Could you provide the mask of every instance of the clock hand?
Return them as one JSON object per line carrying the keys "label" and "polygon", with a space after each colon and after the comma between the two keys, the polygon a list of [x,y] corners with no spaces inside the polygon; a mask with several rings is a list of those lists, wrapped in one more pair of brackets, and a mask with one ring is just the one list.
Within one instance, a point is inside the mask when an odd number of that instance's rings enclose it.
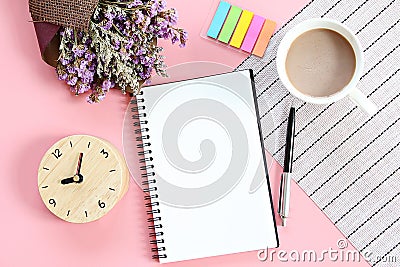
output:
{"label": "clock hand", "polygon": [[72,177],[63,179],[62,181],[61,179],[61,184],[79,183],[81,183],[83,180],[83,176],[81,174],[77,174]]}
{"label": "clock hand", "polygon": [[80,173],[82,161],[83,155],[83,153],[80,153],[77,166],[76,175],[78,175],[81,180],[81,176],[83,178],[81,174]]}
{"label": "clock hand", "polygon": [[79,177],[78,181],[74,180],[74,182],[79,183],[81,183],[83,180],[83,174],[82,176],[80,172],[81,168],[83,156],[83,153],[80,153],[77,166],[76,175],[74,177],[75,179],[77,175]]}
{"label": "clock hand", "polygon": [[68,184],[76,182],[74,181],[74,177],[69,177],[71,178],[66,178],[61,180],[61,184]]}
{"label": "clock hand", "polygon": [[77,165],[76,174],[72,177],[61,180],[61,184],[79,183],[81,183],[83,180],[83,176],[80,172],[82,163],[83,153],[80,153]]}

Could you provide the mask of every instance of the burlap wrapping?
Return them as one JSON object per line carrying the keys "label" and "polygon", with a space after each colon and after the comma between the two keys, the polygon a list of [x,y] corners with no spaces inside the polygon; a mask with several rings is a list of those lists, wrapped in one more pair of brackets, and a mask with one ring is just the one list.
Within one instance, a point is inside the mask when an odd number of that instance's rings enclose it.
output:
{"label": "burlap wrapping", "polygon": [[58,31],[60,26],[69,27],[81,30],[87,30],[91,16],[98,3],[99,0],[29,0],[29,7],[34,24],[39,45],[43,60],[51,66],[56,66],[56,62],[59,54],[59,40]]}
{"label": "burlap wrapping", "polygon": [[75,29],[86,30],[88,26],[90,18],[94,10],[98,3],[98,0],[29,0],[29,6],[32,17],[34,21],[51,23],[56,25],[75,28]]}

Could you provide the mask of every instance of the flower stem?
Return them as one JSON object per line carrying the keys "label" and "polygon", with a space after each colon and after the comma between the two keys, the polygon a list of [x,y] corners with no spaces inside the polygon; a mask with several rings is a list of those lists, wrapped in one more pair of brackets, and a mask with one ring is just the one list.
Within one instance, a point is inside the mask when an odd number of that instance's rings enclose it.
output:
{"label": "flower stem", "polygon": [[132,3],[133,3],[133,1],[121,2],[115,2],[104,0],[100,0],[99,3],[101,5],[115,5],[124,10],[135,11],[135,10],[146,9],[151,7],[149,4],[138,6],[130,8],[126,7],[127,6]]}
{"label": "flower stem", "polygon": [[118,28],[115,24],[112,24],[113,27],[122,38],[125,38],[125,36]]}

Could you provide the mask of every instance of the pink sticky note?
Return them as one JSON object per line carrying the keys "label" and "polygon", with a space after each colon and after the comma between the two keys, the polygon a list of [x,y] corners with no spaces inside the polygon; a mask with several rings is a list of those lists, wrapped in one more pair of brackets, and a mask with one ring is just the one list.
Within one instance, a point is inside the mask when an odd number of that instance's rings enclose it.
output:
{"label": "pink sticky note", "polygon": [[260,32],[262,28],[265,21],[265,18],[262,17],[257,15],[254,15],[254,16],[248,30],[244,40],[241,46],[241,49],[247,52],[251,53],[256,42],[258,38]]}

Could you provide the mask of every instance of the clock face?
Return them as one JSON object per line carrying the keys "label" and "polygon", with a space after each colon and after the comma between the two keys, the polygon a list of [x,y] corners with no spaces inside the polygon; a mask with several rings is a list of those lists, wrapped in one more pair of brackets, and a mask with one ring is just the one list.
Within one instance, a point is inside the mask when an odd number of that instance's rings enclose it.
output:
{"label": "clock face", "polygon": [[52,146],[45,154],[40,164],[38,174],[38,185],[40,194],[45,204],[50,211],[60,218],[69,222],[82,223],[93,221],[98,219],[105,215],[119,200],[127,191],[129,179],[129,173],[124,159],[119,151],[111,144],[106,141],[95,137],[83,135],[74,135],[62,139]]}

